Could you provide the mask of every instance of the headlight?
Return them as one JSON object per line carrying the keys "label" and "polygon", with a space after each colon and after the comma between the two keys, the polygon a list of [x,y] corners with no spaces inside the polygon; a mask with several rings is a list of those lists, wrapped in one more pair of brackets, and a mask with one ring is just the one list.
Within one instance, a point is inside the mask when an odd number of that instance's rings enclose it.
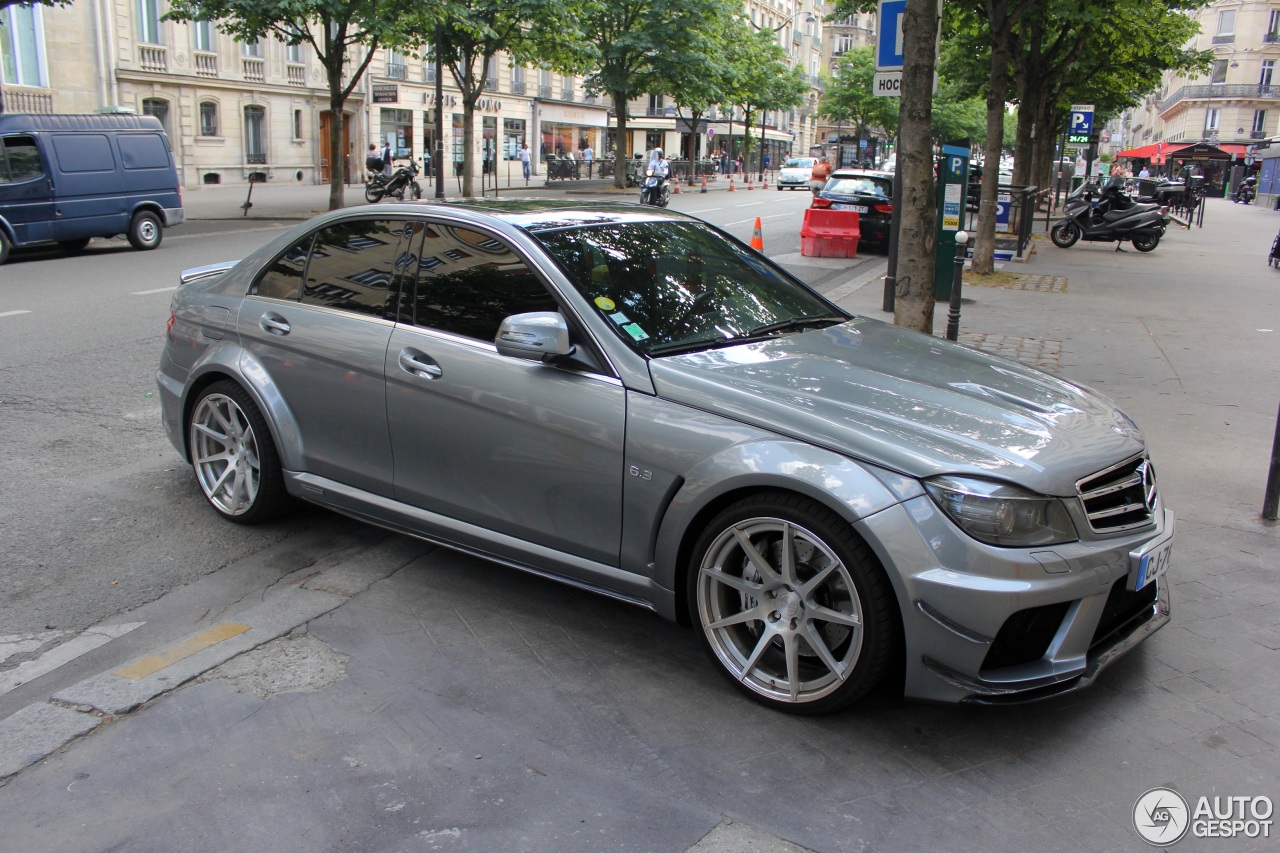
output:
{"label": "headlight", "polygon": [[1070,517],[1059,499],[1040,495],[1011,485],[979,479],[955,477],[936,477],[924,483],[926,490],[943,511],[966,533],[982,542],[1003,547],[1024,547],[1056,544],[1073,541],[1078,537]]}

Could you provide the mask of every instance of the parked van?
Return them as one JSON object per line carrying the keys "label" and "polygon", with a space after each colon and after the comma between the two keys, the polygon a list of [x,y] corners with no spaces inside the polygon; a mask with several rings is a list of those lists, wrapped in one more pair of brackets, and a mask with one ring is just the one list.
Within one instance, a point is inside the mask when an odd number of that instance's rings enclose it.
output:
{"label": "parked van", "polygon": [[0,264],[5,263],[11,247],[56,243],[69,252],[81,251],[93,237],[111,237],[124,233],[135,250],[150,250],[160,245],[164,229],[184,221],[179,184],[171,148],[159,120],[152,116],[0,114]]}

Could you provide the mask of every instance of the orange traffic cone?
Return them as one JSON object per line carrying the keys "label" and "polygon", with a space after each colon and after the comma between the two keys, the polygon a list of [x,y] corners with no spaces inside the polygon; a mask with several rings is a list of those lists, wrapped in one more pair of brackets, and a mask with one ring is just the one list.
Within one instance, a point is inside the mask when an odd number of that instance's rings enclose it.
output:
{"label": "orange traffic cone", "polygon": [[764,247],[763,243],[761,227],[761,217],[756,217],[754,225],[753,234],[750,242],[750,246],[757,251],[763,252]]}
{"label": "orange traffic cone", "polygon": [[748,176],[747,183],[747,191],[754,191],[754,179]]}
{"label": "orange traffic cone", "polygon": [[769,188],[769,175],[766,171],[763,181],[762,188],[766,190]]}
{"label": "orange traffic cone", "polygon": [[734,180],[731,175],[729,182],[728,191],[731,192],[735,191]]}
{"label": "orange traffic cone", "polygon": [[676,181],[672,181],[673,189],[673,194],[681,194],[680,184],[678,180],[674,180]]}
{"label": "orange traffic cone", "polygon": [[702,180],[700,193],[704,194],[708,192],[707,181],[704,175]]}

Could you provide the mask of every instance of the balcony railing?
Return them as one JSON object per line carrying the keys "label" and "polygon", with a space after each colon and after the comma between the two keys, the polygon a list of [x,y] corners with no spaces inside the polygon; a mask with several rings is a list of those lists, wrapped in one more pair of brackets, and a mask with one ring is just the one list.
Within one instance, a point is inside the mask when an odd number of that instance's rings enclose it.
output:
{"label": "balcony railing", "polygon": [[484,88],[487,91],[498,91],[499,85],[499,80],[495,77],[491,77],[485,79]]}
{"label": "balcony railing", "polygon": [[1183,86],[1163,101],[1160,107],[1162,113],[1170,109],[1182,100],[1233,99],[1261,100],[1280,99],[1280,86],[1252,84],[1213,84],[1205,85]]}
{"label": "balcony railing", "polygon": [[550,85],[540,85],[538,88],[538,97],[543,98],[551,98],[552,88]]}
{"label": "balcony railing", "polygon": [[52,93],[47,91],[33,91],[16,88],[11,85],[5,85],[3,94],[5,111],[15,113],[32,113],[49,114],[54,113]]}
{"label": "balcony railing", "polygon": [[218,74],[218,67],[217,54],[213,53],[195,52],[193,55],[194,61],[195,71],[198,76],[217,78]]}
{"label": "balcony railing", "polygon": [[289,64],[287,67],[287,76],[289,85],[302,86],[306,86],[306,69],[304,65],[296,64]]}
{"label": "balcony railing", "polygon": [[1225,44],[1233,44],[1235,40],[1235,34],[1225,34],[1223,35],[1215,35],[1212,39],[1212,44],[1216,45]]}
{"label": "balcony railing", "polygon": [[154,45],[139,45],[139,56],[141,68],[146,71],[157,71],[162,72],[167,71],[167,47]]}
{"label": "balcony railing", "polygon": [[407,80],[407,66],[399,63],[387,63],[385,71],[385,76],[390,79],[401,80]]}
{"label": "balcony railing", "polygon": [[423,64],[423,82],[434,83],[436,78],[436,68],[434,64],[435,63],[427,62]]}
{"label": "balcony railing", "polygon": [[511,88],[512,93],[515,94],[521,95],[525,94],[526,88],[525,82],[521,81],[519,82],[513,82]]}
{"label": "balcony railing", "polygon": [[263,58],[251,57],[242,57],[242,61],[243,75],[245,80],[257,82],[265,82],[265,61]]}
{"label": "balcony railing", "polygon": [[561,100],[573,102],[574,98],[574,91],[572,87],[562,88],[561,96]]}

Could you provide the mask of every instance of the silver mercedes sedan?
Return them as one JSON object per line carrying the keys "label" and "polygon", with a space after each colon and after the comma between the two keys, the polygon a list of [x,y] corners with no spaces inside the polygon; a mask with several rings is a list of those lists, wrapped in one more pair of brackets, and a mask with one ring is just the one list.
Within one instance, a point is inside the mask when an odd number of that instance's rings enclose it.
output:
{"label": "silver mercedes sedan", "polygon": [[213,508],[231,522],[262,522],[299,500],[637,605],[690,625],[716,668],[748,697],[779,710],[816,714],[845,707],[888,678],[900,679],[908,697],[947,702],[1003,703],[1045,698],[1077,689],[1170,619],[1166,585],[1175,521],[1159,496],[1143,436],[1132,420],[1096,392],[1016,363],[845,312],[750,248],[695,218],[651,207],[522,201],[400,204],[335,211],[298,225],[243,260],[186,271],[174,299],[158,379],[167,433]]}

